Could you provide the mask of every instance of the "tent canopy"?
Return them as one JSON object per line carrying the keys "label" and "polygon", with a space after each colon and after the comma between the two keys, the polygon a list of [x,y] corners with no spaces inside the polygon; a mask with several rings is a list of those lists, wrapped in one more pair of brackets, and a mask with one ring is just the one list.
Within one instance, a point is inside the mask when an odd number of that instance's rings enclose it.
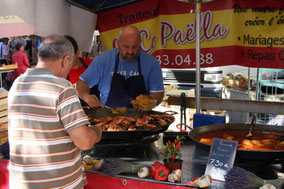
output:
{"label": "tent canopy", "polygon": [[44,37],[53,34],[69,35],[73,36],[78,43],[79,47],[82,51],[89,52],[91,48],[94,31],[96,27],[97,15],[93,13],[71,5],[65,0],[24,0],[26,1],[18,0],[0,0],[0,38],[27,35],[32,35],[32,34]]}

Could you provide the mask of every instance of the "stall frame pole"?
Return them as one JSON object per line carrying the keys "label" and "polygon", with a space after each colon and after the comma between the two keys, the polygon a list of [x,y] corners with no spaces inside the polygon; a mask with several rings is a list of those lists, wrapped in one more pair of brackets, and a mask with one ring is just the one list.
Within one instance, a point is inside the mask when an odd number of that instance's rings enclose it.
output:
{"label": "stall frame pole", "polygon": [[195,89],[196,97],[196,113],[199,114],[200,112],[200,82],[201,84],[200,80],[201,76],[200,78],[200,20],[201,4],[197,2],[196,5],[196,40],[196,91]]}

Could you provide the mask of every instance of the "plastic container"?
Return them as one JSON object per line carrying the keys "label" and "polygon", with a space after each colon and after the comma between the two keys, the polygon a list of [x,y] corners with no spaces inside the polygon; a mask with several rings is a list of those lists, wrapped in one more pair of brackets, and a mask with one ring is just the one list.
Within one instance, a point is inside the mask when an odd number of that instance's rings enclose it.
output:
{"label": "plastic container", "polygon": [[193,128],[194,128],[207,125],[220,124],[225,124],[225,117],[223,116],[218,116],[203,114],[194,114],[193,119]]}

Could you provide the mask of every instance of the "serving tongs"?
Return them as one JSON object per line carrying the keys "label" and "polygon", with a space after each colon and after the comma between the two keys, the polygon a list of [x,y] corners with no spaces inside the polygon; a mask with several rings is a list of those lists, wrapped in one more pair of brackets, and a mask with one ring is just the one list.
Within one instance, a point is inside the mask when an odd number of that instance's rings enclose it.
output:
{"label": "serving tongs", "polygon": [[104,106],[91,108],[88,106],[84,106],[83,109],[87,110],[90,114],[90,112],[94,112],[91,114],[103,114],[101,113],[106,114],[104,113],[110,114],[107,112],[112,112],[113,109],[109,107],[104,105]]}
{"label": "serving tongs", "polygon": [[107,109],[112,110],[112,108],[105,105],[102,107],[100,108],[104,108]]}
{"label": "serving tongs", "polygon": [[254,115],[253,113],[252,118],[250,125],[250,128],[249,133],[244,137],[247,139],[251,138],[253,136],[252,131],[252,129],[255,124],[256,118],[255,113]]}

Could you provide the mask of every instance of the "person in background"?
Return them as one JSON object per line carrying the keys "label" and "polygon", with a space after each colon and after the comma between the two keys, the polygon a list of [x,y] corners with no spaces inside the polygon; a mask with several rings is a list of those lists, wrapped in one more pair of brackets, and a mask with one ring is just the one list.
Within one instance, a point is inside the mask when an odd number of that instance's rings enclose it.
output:
{"label": "person in background", "polygon": [[[72,44],[74,49],[75,56],[74,57],[74,66],[70,71],[67,78],[73,85],[75,85],[80,76],[88,67],[92,61],[92,59],[81,58],[79,57],[80,53],[77,42],[76,41],[72,36],[68,36],[68,35],[64,37],[69,40]],[[90,89],[90,93],[93,94],[95,94],[99,99],[100,93],[97,86],[95,86]],[[81,101],[82,106],[87,106],[87,105],[84,101],[80,99]]]}
{"label": "person in background", "polygon": [[36,40],[36,36],[32,35],[30,37],[31,47],[26,51],[29,59],[30,63],[31,66],[35,66],[37,62],[37,55]]}
{"label": "person in background", "polygon": [[103,51],[104,53],[104,49],[100,36],[97,36],[97,55],[100,55]]}
{"label": "person in background", "polygon": [[76,41],[72,36],[66,35],[65,38],[69,40],[73,46],[74,50],[74,55],[75,53],[74,60],[74,66],[70,71],[67,78],[72,84],[76,84],[77,81],[80,75],[84,72],[91,62],[89,61],[87,62],[83,61],[83,59],[79,57],[80,53],[80,51],[78,47],[78,45]]}
{"label": "person in background", "polygon": [[9,53],[9,60],[11,60],[12,56],[14,53],[15,52],[13,46],[12,48],[13,42],[13,37],[9,37],[8,40],[9,41],[7,47],[8,45]]}
{"label": "person in background", "polygon": [[82,162],[80,150],[85,150],[89,149],[96,143],[100,141],[102,132],[99,127],[91,126],[83,110],[74,87],[66,78],[73,65],[74,50],[72,45],[65,37],[57,35],[50,35],[40,44],[38,55],[38,62],[35,68],[28,68],[26,72],[17,78],[14,82],[8,96],[8,128],[10,148],[9,185],[10,189],[27,188],[63,188],[82,189],[87,182]]}
{"label": "person in background", "polygon": [[[10,64],[9,51],[10,51],[8,46],[9,40],[9,38],[3,38],[1,42],[0,43],[0,67],[5,65],[9,65]],[[1,74],[2,80],[1,87],[6,88],[4,89],[9,90],[11,85],[11,82],[9,80],[5,79],[12,74],[10,73],[3,73]],[[9,77],[11,78],[13,77]]]}
{"label": "person in background", "polygon": [[98,48],[96,41],[93,41],[92,47],[91,48],[91,52],[87,54],[89,55],[87,57],[91,59],[95,58],[97,55],[97,46]]}
{"label": "person in background", "polygon": [[[158,101],[156,102],[157,106],[162,100],[164,96],[164,88],[161,68],[157,60],[152,56],[140,50],[140,46],[141,42],[139,30],[133,26],[125,26],[120,32],[118,39],[118,48],[117,48],[104,52],[96,57],[86,71],[81,75],[76,84],[76,88],[80,97],[91,107],[95,107],[108,106],[113,108],[122,107],[127,107],[132,108],[131,101],[141,94],[147,94]],[[90,94],[90,87],[94,86],[98,84],[98,88],[101,93],[100,100],[94,95]]]}
{"label": "person in background", "polygon": [[38,61],[37,56],[37,55],[36,40],[32,40],[32,46],[29,52],[29,53],[31,57],[31,64],[32,66],[36,65],[37,61]]}
{"label": "person in background", "polygon": [[8,45],[9,39],[7,38],[3,38],[1,42],[0,43],[0,59],[1,65],[3,64],[7,65],[11,64],[9,62],[9,49]]}
{"label": "person in background", "polygon": [[42,38],[38,36],[36,38],[36,48],[38,52],[38,49],[41,43]]}
{"label": "person in background", "polygon": [[24,46],[25,48],[27,44],[26,38],[25,40],[22,36],[18,36],[14,41],[12,46],[14,49],[17,43],[22,43]]}
{"label": "person in background", "polygon": [[14,70],[13,75],[13,80],[14,80],[20,75],[26,72],[27,68],[31,67],[27,56],[26,53],[23,52],[25,48],[22,43],[17,43],[15,47],[16,51],[17,52],[12,55],[12,63],[18,65],[18,68]]}
{"label": "person in background", "polygon": [[24,51],[28,56],[30,63],[31,61],[30,56],[27,54],[29,53],[31,48],[32,48],[32,41],[31,37],[26,36],[25,38],[26,42],[26,46],[24,47]]}
{"label": "person in background", "polygon": [[97,55],[101,54],[104,50],[104,48],[99,35],[97,37],[96,35],[96,40],[94,40],[92,46],[91,51],[88,55],[88,58],[92,58],[92,59],[96,57]]}

